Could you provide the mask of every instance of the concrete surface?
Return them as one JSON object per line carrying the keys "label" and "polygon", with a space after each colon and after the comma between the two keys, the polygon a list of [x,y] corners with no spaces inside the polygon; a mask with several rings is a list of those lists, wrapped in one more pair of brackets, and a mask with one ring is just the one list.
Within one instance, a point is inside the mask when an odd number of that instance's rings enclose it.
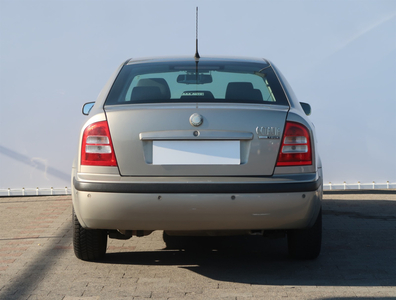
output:
{"label": "concrete surface", "polygon": [[316,261],[293,261],[288,257],[286,239],[270,240],[255,236],[247,238],[230,238],[223,243],[229,250],[208,252],[202,251],[192,252],[165,250],[161,231],[155,232],[150,236],[123,241],[109,240],[108,253],[104,261],[99,263],[84,262],[75,258],[72,247],[71,216],[71,196],[0,198],[0,299],[100,300],[105,299],[238,299],[396,299],[396,194],[326,194],[323,203],[323,244],[321,256]]}

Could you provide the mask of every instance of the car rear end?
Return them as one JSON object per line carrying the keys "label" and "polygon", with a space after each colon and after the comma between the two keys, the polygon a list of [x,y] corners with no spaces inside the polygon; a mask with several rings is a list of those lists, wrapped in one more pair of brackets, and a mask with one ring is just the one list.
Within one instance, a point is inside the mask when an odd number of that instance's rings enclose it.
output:
{"label": "car rear end", "polygon": [[112,237],[120,238],[146,234],[154,230],[163,230],[170,235],[220,234],[302,230],[312,227],[319,218],[322,194],[322,178],[320,161],[316,148],[316,139],[313,126],[292,93],[285,80],[270,62],[263,60],[212,58],[176,58],[164,59],[130,60],[123,64],[105,87],[90,113],[90,118],[81,131],[79,152],[73,168],[73,203],[76,219],[83,229],[105,231]]}

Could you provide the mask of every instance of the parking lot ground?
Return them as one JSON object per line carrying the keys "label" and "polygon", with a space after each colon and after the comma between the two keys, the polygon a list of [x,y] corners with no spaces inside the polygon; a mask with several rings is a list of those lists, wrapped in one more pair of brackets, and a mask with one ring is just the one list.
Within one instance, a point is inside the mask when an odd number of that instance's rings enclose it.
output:
{"label": "parking lot ground", "polygon": [[57,300],[148,299],[231,299],[235,300],[262,299],[396,299],[396,194],[326,194],[323,203],[323,243],[321,256],[313,261],[294,261],[288,257],[286,238],[271,240],[258,236],[226,238],[222,243],[223,251],[187,251],[165,250],[161,231],[142,238],[134,237],[129,240],[109,240],[108,253],[103,262],[86,262],[78,260],[74,255],[72,244],[71,217],[71,196],[0,198],[0,299],[52,299]]}

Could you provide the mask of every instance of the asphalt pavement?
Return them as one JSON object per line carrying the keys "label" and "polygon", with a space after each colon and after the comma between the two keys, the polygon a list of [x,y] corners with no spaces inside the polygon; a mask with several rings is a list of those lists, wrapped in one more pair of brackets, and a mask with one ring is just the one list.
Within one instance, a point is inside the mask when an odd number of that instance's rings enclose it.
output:
{"label": "asphalt pavement", "polygon": [[270,240],[259,236],[227,238],[222,251],[206,251],[202,248],[195,251],[166,250],[161,231],[157,231],[146,237],[134,237],[129,240],[109,240],[106,258],[101,262],[85,262],[75,258],[72,246],[71,215],[71,196],[21,197],[10,197],[0,198],[0,299],[30,299],[83,300],[170,299],[174,300],[189,299],[231,299],[235,300],[252,299],[396,299],[396,194],[381,193],[377,194],[366,193],[362,194],[326,194],[323,203],[323,242],[321,255],[315,261],[296,261],[288,258],[286,238]]}

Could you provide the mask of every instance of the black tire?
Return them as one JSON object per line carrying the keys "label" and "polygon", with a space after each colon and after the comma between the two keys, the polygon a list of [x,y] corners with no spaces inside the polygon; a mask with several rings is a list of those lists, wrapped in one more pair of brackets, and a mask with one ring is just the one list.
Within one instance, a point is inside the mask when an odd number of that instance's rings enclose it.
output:
{"label": "black tire", "polygon": [[86,261],[97,261],[103,258],[105,255],[107,247],[107,230],[90,229],[86,229],[81,226],[73,209],[73,240],[74,252],[77,258]]}
{"label": "black tire", "polygon": [[320,209],[318,216],[313,226],[309,228],[303,229],[293,230],[289,230],[287,235],[288,241],[288,248],[289,254],[292,258],[297,259],[304,259],[302,260],[314,259],[318,257],[320,253],[321,249],[322,235],[322,210]]}

